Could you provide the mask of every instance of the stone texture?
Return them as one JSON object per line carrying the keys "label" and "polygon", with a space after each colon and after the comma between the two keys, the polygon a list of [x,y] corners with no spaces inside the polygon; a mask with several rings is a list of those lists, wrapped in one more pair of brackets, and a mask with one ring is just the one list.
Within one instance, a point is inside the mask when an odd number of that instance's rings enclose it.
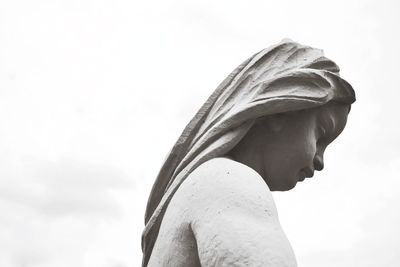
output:
{"label": "stone texture", "polygon": [[349,105],[355,101],[355,95],[351,86],[339,76],[339,69],[335,63],[324,56],[321,50],[286,40],[254,55],[237,67],[221,84],[210,97],[186,127],[168,156],[152,188],[146,211],[142,245],[144,255],[143,266],[199,266],[201,261],[201,266],[295,266],[295,260],[289,244],[280,228],[271,196],[268,188],[259,174],[247,166],[230,159],[221,159],[234,149],[249,132],[259,118],[321,107],[333,102]]}
{"label": "stone texture", "polygon": [[227,158],[215,158],[203,164],[191,173],[174,196],[164,217],[156,245],[153,250],[153,254],[148,266],[296,266],[294,254],[280,226],[275,205],[271,193],[261,177],[254,170],[242,164]]}

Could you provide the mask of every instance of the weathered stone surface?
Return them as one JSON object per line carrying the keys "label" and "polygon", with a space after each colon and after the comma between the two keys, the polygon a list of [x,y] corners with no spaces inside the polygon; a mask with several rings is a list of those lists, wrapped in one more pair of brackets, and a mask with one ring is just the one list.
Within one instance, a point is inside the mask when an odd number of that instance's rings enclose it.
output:
{"label": "weathered stone surface", "polygon": [[275,205],[271,193],[261,177],[252,169],[242,164],[227,158],[215,158],[204,163],[193,172],[189,176],[181,186],[172,199],[163,220],[157,242],[153,250],[153,254],[148,266],[201,266],[218,266],[295,266],[295,258],[292,250],[280,226]]}
{"label": "weathered stone surface", "polygon": [[168,156],[154,184],[148,203],[145,217],[146,227],[143,233],[142,245],[144,254],[142,266],[297,266],[294,255],[279,223],[270,190],[288,190],[307,176],[312,176],[314,170],[321,170],[323,166],[323,153],[328,144],[338,136],[345,126],[350,104],[355,101],[354,91],[348,83],[339,76],[339,69],[335,63],[324,57],[322,50],[305,46],[289,41],[285,41],[261,51],[244,62],[227,77],[211,96],[187,126]]}

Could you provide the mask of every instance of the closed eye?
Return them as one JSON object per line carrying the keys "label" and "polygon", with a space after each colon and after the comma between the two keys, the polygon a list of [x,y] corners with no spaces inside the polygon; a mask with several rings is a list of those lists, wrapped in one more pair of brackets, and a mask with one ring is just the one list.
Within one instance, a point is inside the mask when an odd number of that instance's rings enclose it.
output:
{"label": "closed eye", "polygon": [[319,139],[322,138],[324,138],[326,134],[326,130],[325,127],[321,126],[319,128]]}

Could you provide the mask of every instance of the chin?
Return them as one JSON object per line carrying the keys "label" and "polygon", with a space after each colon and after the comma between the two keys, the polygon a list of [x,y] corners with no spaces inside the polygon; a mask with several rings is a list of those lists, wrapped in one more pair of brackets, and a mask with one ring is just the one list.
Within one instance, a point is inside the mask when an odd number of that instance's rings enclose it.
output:
{"label": "chin", "polygon": [[296,186],[297,182],[298,181],[285,181],[287,182],[283,182],[277,183],[273,185],[269,185],[270,190],[273,191],[288,191],[292,189]]}

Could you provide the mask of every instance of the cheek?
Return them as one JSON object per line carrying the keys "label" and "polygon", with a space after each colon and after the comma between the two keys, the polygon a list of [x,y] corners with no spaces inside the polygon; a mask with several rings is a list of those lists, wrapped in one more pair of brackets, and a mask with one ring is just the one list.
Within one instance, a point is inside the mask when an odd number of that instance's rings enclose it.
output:
{"label": "cheek", "polygon": [[299,143],[295,150],[292,151],[291,156],[292,167],[294,172],[298,172],[302,169],[306,167],[310,167],[314,165],[313,164],[314,158],[317,152],[317,147],[315,142],[304,142],[300,144]]}
{"label": "cheek", "polygon": [[306,145],[302,144],[293,144],[290,146],[285,146],[285,148],[282,148],[283,153],[280,153],[280,157],[275,158],[274,162],[277,166],[272,166],[280,177],[290,180],[297,177],[298,173],[304,168],[312,164],[315,153],[315,145],[311,147],[310,145]]}

